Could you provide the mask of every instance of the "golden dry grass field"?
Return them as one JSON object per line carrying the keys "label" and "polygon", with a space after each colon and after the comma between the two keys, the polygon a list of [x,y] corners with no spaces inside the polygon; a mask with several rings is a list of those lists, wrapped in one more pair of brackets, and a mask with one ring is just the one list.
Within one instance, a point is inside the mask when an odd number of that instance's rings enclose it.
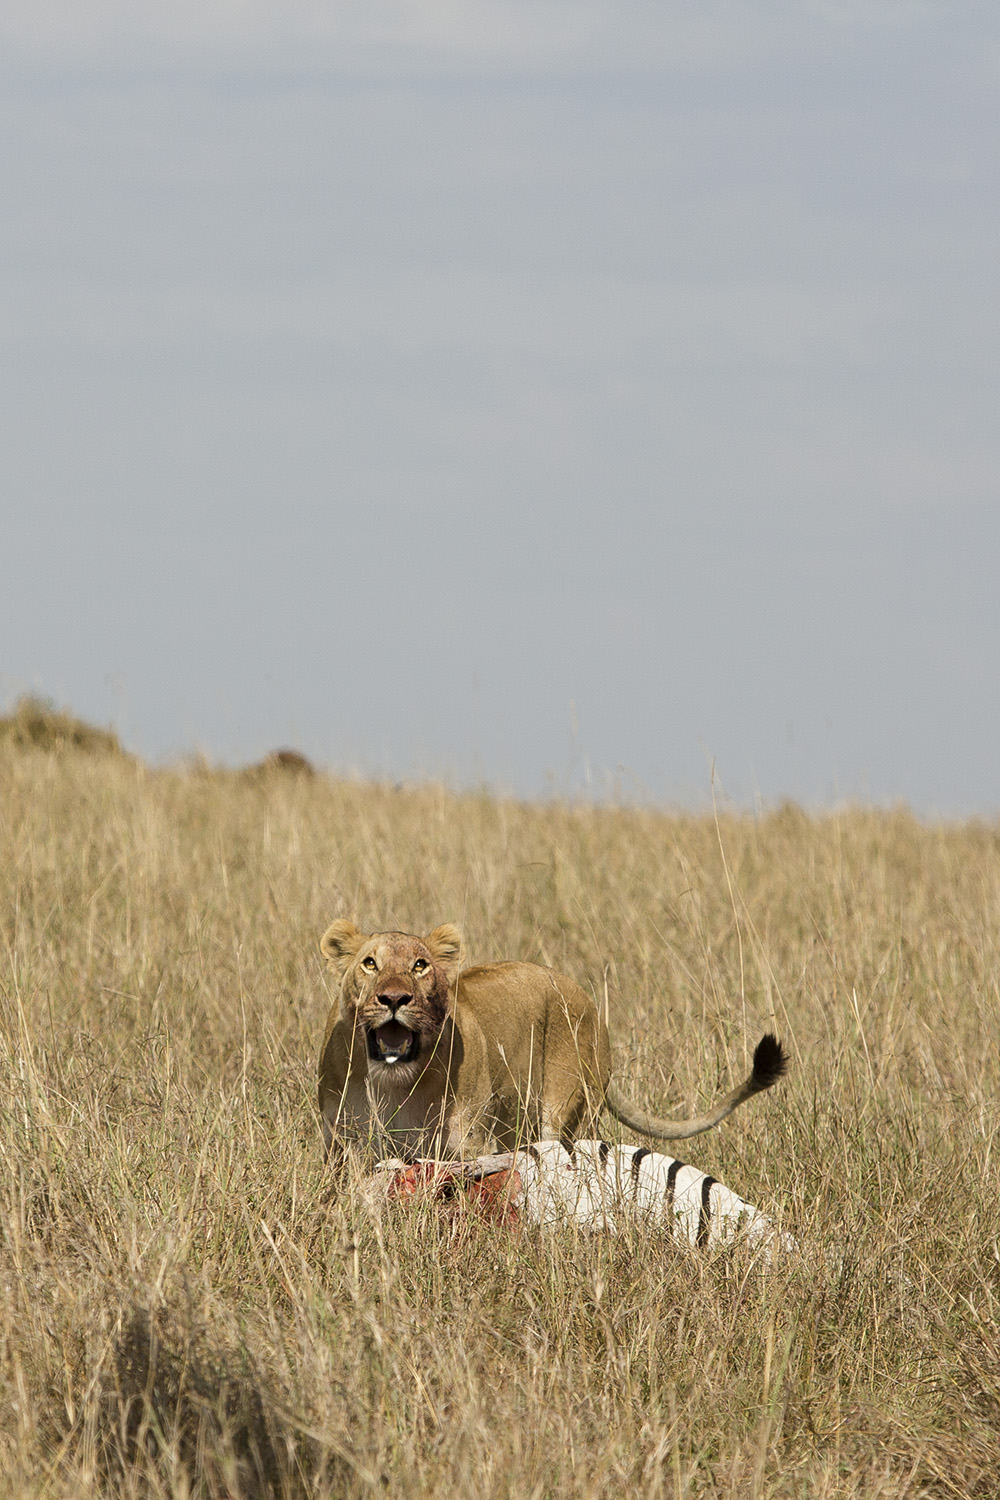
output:
{"label": "golden dry grass field", "polygon": [[[700,816],[549,805],[264,772],[152,771],[107,747],[47,749],[9,737],[0,744],[0,1494],[25,1497],[190,1496],[623,1497],[996,1497],[1000,1492],[1000,1157],[995,1153],[1000,1092],[1000,828],[983,825],[925,826],[904,812]],[[615,1238],[445,1219],[434,1207],[370,1214],[350,1181],[339,1190],[323,1169],[315,1097],[316,1056],[330,996],[316,940],[335,915],[422,933],[445,919],[462,926],[471,960],[519,956],[564,968],[610,1007],[617,1077],[638,1102],[672,1114],[699,1109],[743,1075],[756,1037],[773,1027],[792,1054],[788,1079],[683,1152],[794,1232],[803,1250],[768,1272],[740,1251],[680,1251],[655,1230],[632,1227]]]}

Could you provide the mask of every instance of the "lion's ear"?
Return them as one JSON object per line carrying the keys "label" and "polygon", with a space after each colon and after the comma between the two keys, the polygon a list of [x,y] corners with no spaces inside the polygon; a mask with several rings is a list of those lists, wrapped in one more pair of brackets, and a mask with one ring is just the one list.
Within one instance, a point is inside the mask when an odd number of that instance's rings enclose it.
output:
{"label": "lion's ear", "polygon": [[367,939],[351,921],[344,919],[338,919],[329,927],[320,940],[320,950],[332,968],[339,972],[343,972],[350,960]]}
{"label": "lion's ear", "polygon": [[462,956],[462,943],[461,934],[453,924],[443,924],[432,931],[423,941],[436,961],[444,970],[450,980],[454,977],[460,967]]}

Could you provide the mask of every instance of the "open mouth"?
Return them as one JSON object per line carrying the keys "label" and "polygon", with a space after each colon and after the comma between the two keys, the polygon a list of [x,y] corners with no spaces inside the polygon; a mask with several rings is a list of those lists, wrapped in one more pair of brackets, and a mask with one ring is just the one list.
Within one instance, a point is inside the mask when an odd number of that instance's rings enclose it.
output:
{"label": "open mouth", "polygon": [[390,1066],[402,1062],[409,1062],[415,1059],[419,1050],[419,1036],[397,1020],[392,1020],[373,1030],[369,1030],[367,1039],[369,1056],[372,1061],[381,1062]]}

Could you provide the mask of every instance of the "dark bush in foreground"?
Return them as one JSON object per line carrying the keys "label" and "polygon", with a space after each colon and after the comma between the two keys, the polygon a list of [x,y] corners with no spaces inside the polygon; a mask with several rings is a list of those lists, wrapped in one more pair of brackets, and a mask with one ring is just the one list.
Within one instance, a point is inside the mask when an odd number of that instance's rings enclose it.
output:
{"label": "dark bush in foreground", "polygon": [[235,1494],[250,1500],[268,1500],[305,1493],[306,1481],[301,1466],[311,1458],[289,1426],[245,1348],[223,1348],[175,1317],[134,1306],[125,1313],[97,1404],[97,1449],[101,1468],[113,1489],[126,1477],[169,1481],[171,1471],[182,1470],[193,1495]]}

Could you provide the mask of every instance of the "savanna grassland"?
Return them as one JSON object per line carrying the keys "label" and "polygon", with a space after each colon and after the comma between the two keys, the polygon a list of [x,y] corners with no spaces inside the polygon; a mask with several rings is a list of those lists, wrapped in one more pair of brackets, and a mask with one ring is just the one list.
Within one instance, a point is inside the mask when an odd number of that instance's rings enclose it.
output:
{"label": "savanna grassland", "polygon": [[[151,771],[110,745],[46,747],[9,737],[0,744],[0,1493],[21,1496],[432,1496],[995,1497],[1000,1491],[1000,991],[1000,827],[923,825],[906,813],[852,809],[813,818],[790,806],[760,817],[545,805],[297,775],[279,766],[250,775],[190,769]],[[631,1228],[616,1238],[500,1226],[425,1206],[373,1216],[350,1181],[338,1187],[323,1169],[315,1096],[316,1057],[330,995],[316,940],[334,916],[420,932],[448,919],[463,927],[470,959],[521,957],[558,965],[609,1005],[618,1077],[634,1099],[665,1114],[700,1109],[743,1075],[756,1037],[773,1027],[792,1054],[788,1080],[687,1149],[692,1160],[765,1209],[800,1240],[801,1253],[767,1271],[741,1251],[681,1252],[654,1229]]]}

